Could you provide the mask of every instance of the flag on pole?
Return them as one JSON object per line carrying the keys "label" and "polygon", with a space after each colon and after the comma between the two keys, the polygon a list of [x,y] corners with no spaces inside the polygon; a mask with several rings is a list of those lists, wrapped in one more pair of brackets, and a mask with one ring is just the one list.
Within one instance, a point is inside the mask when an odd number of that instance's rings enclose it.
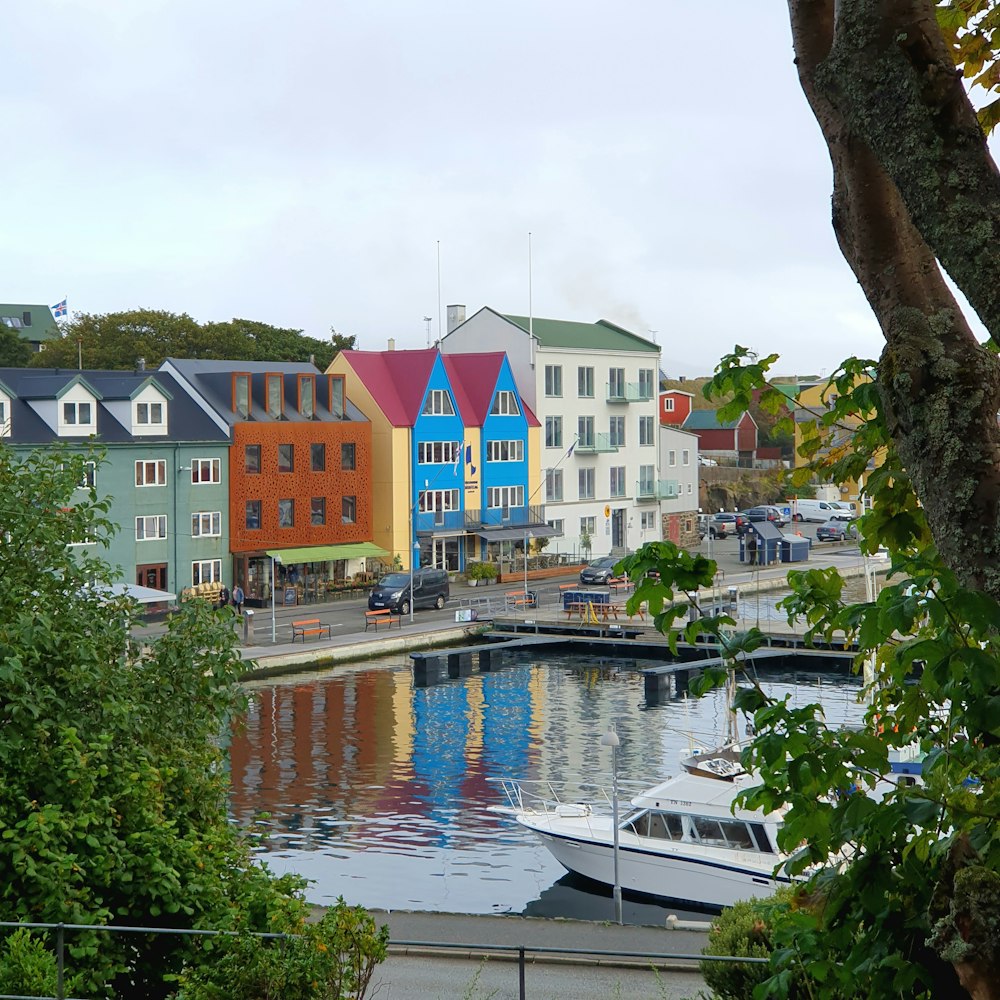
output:
{"label": "flag on pole", "polygon": [[55,318],[66,317],[68,313],[67,304],[67,299],[65,298],[51,308]]}
{"label": "flag on pole", "polygon": [[455,457],[453,470],[453,474],[457,475],[461,464],[462,456],[462,446],[461,442],[455,442]]}

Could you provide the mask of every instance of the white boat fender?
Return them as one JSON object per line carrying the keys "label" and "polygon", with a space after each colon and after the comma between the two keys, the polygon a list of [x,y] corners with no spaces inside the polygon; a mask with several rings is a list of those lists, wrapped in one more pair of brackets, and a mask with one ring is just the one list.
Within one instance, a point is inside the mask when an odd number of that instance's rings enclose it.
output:
{"label": "white boat fender", "polygon": [[711,922],[703,921],[683,920],[678,918],[676,914],[671,914],[667,916],[665,923],[667,930],[682,930],[691,931],[708,932],[712,926]]}

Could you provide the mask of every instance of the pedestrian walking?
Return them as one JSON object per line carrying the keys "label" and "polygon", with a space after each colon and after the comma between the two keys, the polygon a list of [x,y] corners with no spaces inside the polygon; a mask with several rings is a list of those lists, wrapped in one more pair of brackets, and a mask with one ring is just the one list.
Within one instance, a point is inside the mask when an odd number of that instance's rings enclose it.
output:
{"label": "pedestrian walking", "polygon": [[242,609],[245,599],[245,595],[241,586],[238,583],[234,588],[232,594],[232,603],[238,614],[242,614]]}
{"label": "pedestrian walking", "polygon": [[747,551],[747,561],[749,565],[754,565],[757,560],[757,540],[756,535],[751,529],[748,533],[746,549]]}

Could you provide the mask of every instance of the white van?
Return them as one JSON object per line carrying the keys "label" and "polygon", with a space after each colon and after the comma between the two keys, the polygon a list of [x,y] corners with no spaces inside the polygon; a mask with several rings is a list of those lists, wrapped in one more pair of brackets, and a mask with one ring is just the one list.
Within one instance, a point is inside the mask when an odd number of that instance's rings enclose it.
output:
{"label": "white van", "polygon": [[850,520],[855,516],[853,511],[845,510],[835,502],[815,499],[798,499],[792,502],[792,520],[799,521],[826,522],[830,520]]}

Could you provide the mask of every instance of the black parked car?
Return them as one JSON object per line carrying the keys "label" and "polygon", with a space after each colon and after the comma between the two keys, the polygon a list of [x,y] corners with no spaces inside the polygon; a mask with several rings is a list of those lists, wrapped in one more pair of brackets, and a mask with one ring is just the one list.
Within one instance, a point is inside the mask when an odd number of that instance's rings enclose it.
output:
{"label": "black parked car", "polygon": [[595,585],[607,585],[608,581],[615,576],[614,568],[620,560],[615,557],[608,556],[595,560],[581,570],[579,579],[582,584]]}

